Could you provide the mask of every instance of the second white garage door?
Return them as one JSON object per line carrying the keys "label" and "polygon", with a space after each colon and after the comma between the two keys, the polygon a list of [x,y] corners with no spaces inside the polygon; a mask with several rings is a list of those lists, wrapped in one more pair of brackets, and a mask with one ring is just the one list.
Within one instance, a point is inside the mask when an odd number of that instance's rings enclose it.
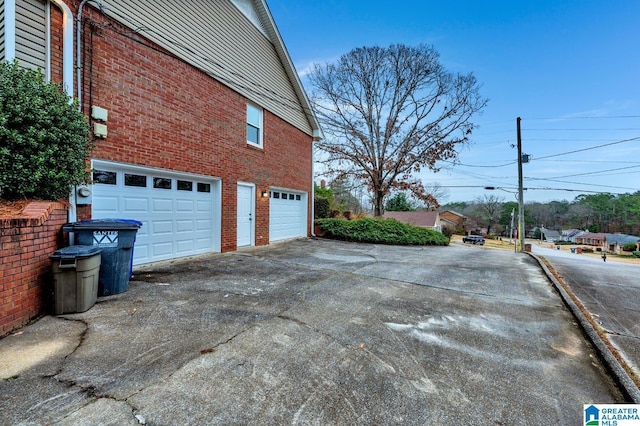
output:
{"label": "second white garage door", "polygon": [[138,167],[94,160],[93,166],[94,174],[92,219],[113,218],[135,219],[144,223],[137,234],[134,249],[134,264],[139,264],[216,251],[220,251],[220,181],[206,177]]}
{"label": "second white garage door", "polygon": [[284,190],[272,189],[270,199],[270,217],[269,238],[271,242],[307,236],[307,194],[299,192]]}

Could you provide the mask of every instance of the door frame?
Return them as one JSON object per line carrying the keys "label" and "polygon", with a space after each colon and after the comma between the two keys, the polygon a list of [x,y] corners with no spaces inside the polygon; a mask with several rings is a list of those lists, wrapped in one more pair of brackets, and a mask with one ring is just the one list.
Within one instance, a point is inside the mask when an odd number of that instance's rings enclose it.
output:
{"label": "door frame", "polygon": [[[256,185],[252,183],[237,181],[236,206],[237,206],[236,215],[236,248],[255,246],[255,230],[256,224],[255,216],[256,194]],[[240,222],[239,207],[240,199],[239,194],[242,188],[243,190],[250,189],[249,208],[249,244],[239,245],[240,227],[243,224]]]}

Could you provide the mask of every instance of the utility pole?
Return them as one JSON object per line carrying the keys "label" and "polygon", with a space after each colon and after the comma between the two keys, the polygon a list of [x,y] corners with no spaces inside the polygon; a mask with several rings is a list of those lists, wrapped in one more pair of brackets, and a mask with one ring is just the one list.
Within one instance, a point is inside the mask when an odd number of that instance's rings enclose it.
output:
{"label": "utility pole", "polygon": [[518,161],[518,235],[520,252],[524,252],[524,212],[523,189],[522,147],[521,132],[521,118],[517,116],[517,139]]}

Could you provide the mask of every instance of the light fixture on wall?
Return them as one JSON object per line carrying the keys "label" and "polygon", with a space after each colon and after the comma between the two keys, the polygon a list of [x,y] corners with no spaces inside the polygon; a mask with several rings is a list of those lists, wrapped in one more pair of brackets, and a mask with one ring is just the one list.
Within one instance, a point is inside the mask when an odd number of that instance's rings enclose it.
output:
{"label": "light fixture on wall", "polygon": [[261,194],[262,198],[267,198],[269,195],[269,191],[265,190],[263,190]]}

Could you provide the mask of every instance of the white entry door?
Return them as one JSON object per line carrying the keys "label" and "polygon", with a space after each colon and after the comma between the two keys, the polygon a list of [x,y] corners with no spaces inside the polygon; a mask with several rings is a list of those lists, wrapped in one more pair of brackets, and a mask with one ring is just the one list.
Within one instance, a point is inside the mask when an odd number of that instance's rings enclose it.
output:
{"label": "white entry door", "polygon": [[254,202],[255,197],[254,195],[255,187],[250,184],[246,184],[238,183],[237,190],[237,246],[240,247],[250,246],[254,245],[254,217],[255,213]]}

